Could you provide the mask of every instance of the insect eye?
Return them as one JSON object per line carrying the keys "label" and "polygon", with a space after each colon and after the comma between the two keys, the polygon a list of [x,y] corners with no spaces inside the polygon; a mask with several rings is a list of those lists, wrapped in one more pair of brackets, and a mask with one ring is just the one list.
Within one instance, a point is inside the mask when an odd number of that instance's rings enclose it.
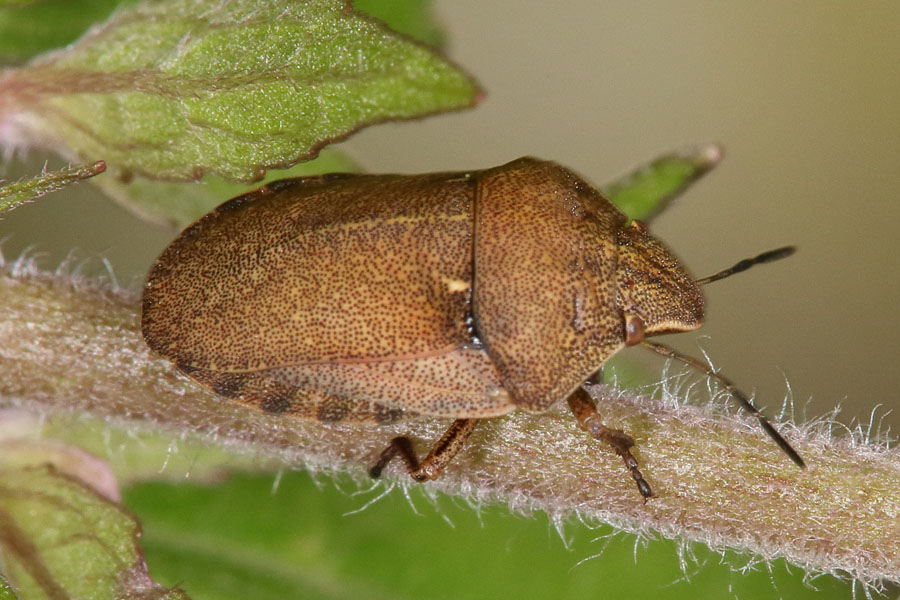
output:
{"label": "insect eye", "polygon": [[638,315],[631,313],[625,313],[625,342],[626,346],[632,346],[640,344],[643,341],[645,333],[644,324],[643,320]]}

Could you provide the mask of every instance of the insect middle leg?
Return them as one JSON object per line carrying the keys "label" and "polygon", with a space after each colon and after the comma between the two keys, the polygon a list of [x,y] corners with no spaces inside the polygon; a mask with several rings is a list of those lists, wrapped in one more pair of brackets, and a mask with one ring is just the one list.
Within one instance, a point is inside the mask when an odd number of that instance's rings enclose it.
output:
{"label": "insect middle leg", "polygon": [[634,446],[634,440],[621,430],[610,428],[604,425],[593,400],[583,388],[579,388],[568,399],[569,406],[577,421],[579,427],[590,434],[596,439],[603,441],[610,445],[617,454],[623,458],[626,466],[630,470],[640,492],[645,501],[653,495],[652,491],[649,485],[644,479],[638,468],[638,462],[629,450]]}
{"label": "insect middle leg", "polygon": [[382,452],[378,461],[369,471],[371,477],[378,478],[386,465],[395,457],[399,455],[406,465],[410,476],[415,480],[421,482],[436,478],[459,451],[476,426],[478,419],[459,419],[455,420],[425,458],[420,463],[409,438],[404,436],[394,438],[386,449]]}

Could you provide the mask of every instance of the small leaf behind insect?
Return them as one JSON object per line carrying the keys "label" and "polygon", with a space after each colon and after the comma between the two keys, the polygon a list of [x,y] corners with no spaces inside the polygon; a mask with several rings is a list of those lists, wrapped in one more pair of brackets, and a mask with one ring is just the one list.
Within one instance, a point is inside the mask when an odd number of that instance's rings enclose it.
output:
{"label": "small leaf behind insect", "polygon": [[720,162],[722,155],[722,149],[713,143],[689,148],[682,151],[663,155],[620,178],[600,188],[601,193],[612,201],[632,220],[649,220],[664,209],[670,201],[680,195],[694,182],[708,172]]}
{"label": "small leaf behind insect", "polygon": [[94,163],[55,171],[45,172],[40,175],[30,179],[4,185],[0,181],[0,214],[7,212],[22,204],[34,201],[44,195],[85,179],[90,178],[106,170],[106,165],[104,161],[98,161]]}

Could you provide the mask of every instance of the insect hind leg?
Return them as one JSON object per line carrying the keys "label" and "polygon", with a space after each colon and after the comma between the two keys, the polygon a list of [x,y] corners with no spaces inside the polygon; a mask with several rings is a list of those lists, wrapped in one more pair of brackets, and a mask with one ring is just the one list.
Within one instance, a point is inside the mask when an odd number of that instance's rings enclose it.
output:
{"label": "insect hind leg", "polygon": [[420,462],[416,455],[410,439],[404,436],[395,437],[387,448],[381,454],[377,462],[369,471],[371,477],[378,478],[388,463],[398,456],[403,460],[411,477],[418,482],[423,482],[438,477],[443,470],[460,450],[474,429],[479,419],[459,419],[454,421],[425,458]]}
{"label": "insect hind leg", "polygon": [[568,399],[568,404],[580,428],[588,433],[593,437],[609,444],[618,455],[623,458],[626,466],[630,471],[640,493],[645,501],[653,496],[653,492],[638,468],[638,462],[629,449],[634,446],[634,440],[623,431],[605,426],[593,400],[583,388],[578,388]]}

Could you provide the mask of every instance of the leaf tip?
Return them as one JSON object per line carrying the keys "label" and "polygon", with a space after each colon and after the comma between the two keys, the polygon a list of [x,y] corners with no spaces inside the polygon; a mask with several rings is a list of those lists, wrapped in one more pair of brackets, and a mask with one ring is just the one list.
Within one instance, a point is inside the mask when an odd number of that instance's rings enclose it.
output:
{"label": "leaf tip", "polygon": [[689,147],[682,151],[681,155],[691,161],[696,171],[697,176],[707,173],[719,164],[724,157],[724,147],[717,142],[711,142]]}
{"label": "leaf tip", "polygon": [[479,86],[477,82],[473,81],[473,85],[475,89],[475,92],[473,96],[472,101],[470,106],[473,107],[480,105],[486,97],[487,95],[486,91]]}

